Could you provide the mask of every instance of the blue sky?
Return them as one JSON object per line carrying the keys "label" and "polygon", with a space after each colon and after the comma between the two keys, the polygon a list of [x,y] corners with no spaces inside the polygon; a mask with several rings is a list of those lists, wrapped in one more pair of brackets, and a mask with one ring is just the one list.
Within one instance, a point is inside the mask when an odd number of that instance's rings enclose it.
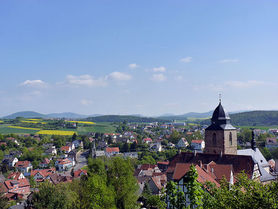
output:
{"label": "blue sky", "polygon": [[18,111],[31,110],[45,113],[70,111],[85,114],[131,114],[158,115],[166,113],[180,114],[192,111],[202,112],[212,110],[218,104],[218,93],[222,94],[224,108],[230,111],[262,109],[278,109],[278,100],[276,96],[278,88],[278,38],[278,4],[276,0],[259,1],[187,0],[142,0],[138,1],[122,0],[86,0],[82,1],[58,0],[10,0],[0,2],[0,116]]}

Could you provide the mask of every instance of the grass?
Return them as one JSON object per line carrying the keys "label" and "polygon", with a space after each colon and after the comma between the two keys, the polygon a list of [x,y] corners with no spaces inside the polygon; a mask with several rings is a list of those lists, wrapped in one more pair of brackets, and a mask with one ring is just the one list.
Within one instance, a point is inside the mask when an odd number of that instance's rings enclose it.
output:
{"label": "grass", "polygon": [[20,129],[31,130],[41,130],[38,128],[32,128],[17,126],[13,126],[11,125],[6,127],[11,128]]}
{"label": "grass", "polygon": [[88,127],[84,127],[82,126],[77,128],[77,131],[79,135],[84,134],[88,134],[86,133],[91,132],[108,133],[115,132],[116,128],[110,123],[106,122],[100,122],[98,123],[93,126]]}
{"label": "grass", "polygon": [[3,134],[34,134],[38,131],[36,130],[25,129],[11,128],[5,125],[1,125],[0,128],[0,133]]}
{"label": "grass", "polygon": [[277,129],[278,127],[278,126],[234,126],[238,128],[254,129],[260,129],[264,130],[273,129]]}

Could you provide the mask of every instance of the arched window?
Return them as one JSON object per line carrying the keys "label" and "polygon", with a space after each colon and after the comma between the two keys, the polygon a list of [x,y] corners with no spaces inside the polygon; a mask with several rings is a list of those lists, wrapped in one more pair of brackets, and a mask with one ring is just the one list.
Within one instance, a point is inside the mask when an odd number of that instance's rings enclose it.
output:
{"label": "arched window", "polygon": [[215,145],[216,147],[217,142],[216,141],[216,133],[213,133],[213,138],[212,139],[214,147]]}
{"label": "arched window", "polygon": [[231,146],[232,144],[232,132],[230,132],[229,135],[229,140]]}

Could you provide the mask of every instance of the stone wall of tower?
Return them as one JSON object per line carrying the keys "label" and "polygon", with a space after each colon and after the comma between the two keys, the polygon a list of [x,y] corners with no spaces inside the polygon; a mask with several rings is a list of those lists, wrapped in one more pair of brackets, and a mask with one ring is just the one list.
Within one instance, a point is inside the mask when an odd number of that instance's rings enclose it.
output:
{"label": "stone wall of tower", "polygon": [[[220,154],[222,150],[222,154],[223,153],[224,145],[224,131],[222,130],[206,130],[205,133],[205,146],[204,153],[215,154]],[[213,140],[214,136],[213,138],[214,133],[216,137],[216,142],[215,144]]]}
{"label": "stone wall of tower", "polygon": [[[237,154],[237,131],[235,130],[225,130],[224,133],[224,152],[222,153],[227,154]],[[232,143],[230,143],[230,134],[231,132],[232,139]]]}
{"label": "stone wall of tower", "polygon": [[[222,154],[237,154],[237,134],[236,130],[206,130],[205,133],[205,146],[204,153],[215,154],[220,154],[222,151]],[[216,137],[215,144],[213,139],[213,137],[214,139],[214,133]],[[230,132],[231,134],[231,139],[232,139],[230,143]]]}

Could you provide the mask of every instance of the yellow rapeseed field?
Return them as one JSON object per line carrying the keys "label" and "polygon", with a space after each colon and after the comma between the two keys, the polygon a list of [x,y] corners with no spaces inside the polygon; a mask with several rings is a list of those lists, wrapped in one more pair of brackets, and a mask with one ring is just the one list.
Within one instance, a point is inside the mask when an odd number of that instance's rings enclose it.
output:
{"label": "yellow rapeseed field", "polygon": [[79,123],[83,124],[94,125],[95,123],[94,122],[84,121],[69,121],[67,122],[75,123]]}
{"label": "yellow rapeseed field", "polygon": [[73,133],[77,133],[73,131],[69,131],[53,130],[41,130],[36,133],[36,134],[51,135],[64,135],[69,136],[75,134]]}
{"label": "yellow rapeseed field", "polygon": [[0,120],[0,123],[3,123],[5,121]]}
{"label": "yellow rapeseed field", "polygon": [[35,121],[42,120],[40,119],[27,119],[25,120]]}
{"label": "yellow rapeseed field", "polygon": [[26,123],[39,124],[37,123],[46,124],[46,122],[34,121],[24,120],[20,122]]}
{"label": "yellow rapeseed field", "polygon": [[29,130],[41,130],[37,128],[32,128],[17,126],[6,126],[9,128],[24,129]]}

